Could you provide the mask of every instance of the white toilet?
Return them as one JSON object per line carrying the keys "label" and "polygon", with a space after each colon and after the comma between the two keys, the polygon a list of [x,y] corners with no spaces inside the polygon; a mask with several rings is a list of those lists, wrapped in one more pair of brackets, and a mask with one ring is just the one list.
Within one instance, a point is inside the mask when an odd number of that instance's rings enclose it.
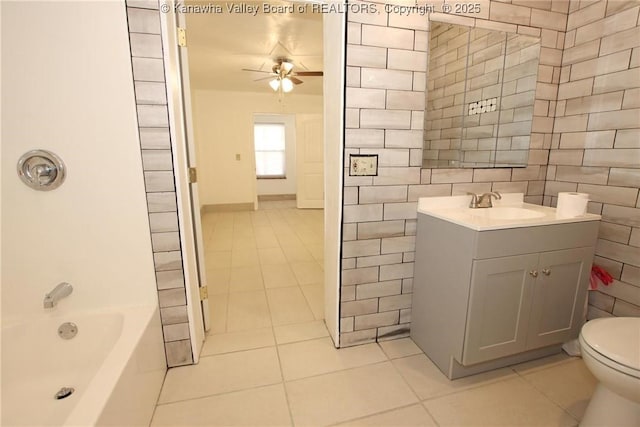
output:
{"label": "white toilet", "polygon": [[599,382],[580,424],[581,427],[594,426],[640,426],[640,317],[616,317],[595,319],[586,323],[583,327],[580,334],[580,341],[582,356],[587,367]]}

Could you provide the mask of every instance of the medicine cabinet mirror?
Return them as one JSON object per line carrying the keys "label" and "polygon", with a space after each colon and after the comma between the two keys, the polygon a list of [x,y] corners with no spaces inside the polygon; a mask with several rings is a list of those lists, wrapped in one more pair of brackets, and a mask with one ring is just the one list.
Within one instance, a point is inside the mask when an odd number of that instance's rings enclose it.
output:
{"label": "medicine cabinet mirror", "polygon": [[423,161],[423,168],[468,168],[523,167],[527,165],[532,123],[541,39],[529,36],[431,21],[426,98]]}

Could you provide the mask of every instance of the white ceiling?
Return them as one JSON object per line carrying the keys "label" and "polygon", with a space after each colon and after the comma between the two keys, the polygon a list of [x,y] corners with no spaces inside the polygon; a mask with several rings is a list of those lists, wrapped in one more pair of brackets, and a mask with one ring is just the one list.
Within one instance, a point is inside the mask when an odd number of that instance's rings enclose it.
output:
{"label": "white ceiling", "polygon": [[[186,3],[187,5],[200,4],[209,4],[220,5],[223,9],[223,13],[186,13],[186,20],[190,75],[192,87],[202,89],[274,93],[268,84],[268,79],[257,82],[253,80],[269,76],[263,73],[240,71],[244,68],[269,71],[278,57],[290,58],[294,64],[294,71],[313,71],[322,70],[323,62],[322,25],[322,14],[312,12],[310,3],[305,13],[263,13],[262,2],[250,2],[200,1]],[[299,77],[305,82],[293,88],[296,93],[322,95],[322,77]],[[250,13],[231,13],[227,11],[227,5],[246,5],[257,6],[261,9],[255,16]],[[296,10],[300,2],[269,1],[270,4],[292,5]]]}

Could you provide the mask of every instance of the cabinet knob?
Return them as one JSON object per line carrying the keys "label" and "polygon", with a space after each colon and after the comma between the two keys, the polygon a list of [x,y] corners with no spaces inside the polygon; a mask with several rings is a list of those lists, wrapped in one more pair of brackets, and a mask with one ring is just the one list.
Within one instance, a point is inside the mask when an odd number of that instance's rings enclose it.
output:
{"label": "cabinet knob", "polygon": [[547,268],[542,270],[543,274],[546,274],[544,275],[549,276],[551,273],[550,269]]}
{"label": "cabinet knob", "polygon": [[538,275],[538,271],[534,270],[532,270],[528,273],[533,277],[537,277]]}

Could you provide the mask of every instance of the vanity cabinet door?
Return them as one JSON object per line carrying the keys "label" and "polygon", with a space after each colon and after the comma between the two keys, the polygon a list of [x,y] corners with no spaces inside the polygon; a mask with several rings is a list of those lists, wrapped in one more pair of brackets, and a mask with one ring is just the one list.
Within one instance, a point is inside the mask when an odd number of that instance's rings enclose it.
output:
{"label": "vanity cabinet door", "polygon": [[531,273],[535,270],[538,263],[538,254],[524,255],[473,261],[473,266],[462,365],[470,365],[514,354],[525,350],[532,295],[535,278]]}
{"label": "vanity cabinet door", "polygon": [[538,267],[538,277],[534,287],[533,297],[527,342],[527,349],[533,349],[564,342],[574,338],[577,334],[577,330],[581,325],[593,253],[593,248],[579,248],[567,250],[540,253]]}

